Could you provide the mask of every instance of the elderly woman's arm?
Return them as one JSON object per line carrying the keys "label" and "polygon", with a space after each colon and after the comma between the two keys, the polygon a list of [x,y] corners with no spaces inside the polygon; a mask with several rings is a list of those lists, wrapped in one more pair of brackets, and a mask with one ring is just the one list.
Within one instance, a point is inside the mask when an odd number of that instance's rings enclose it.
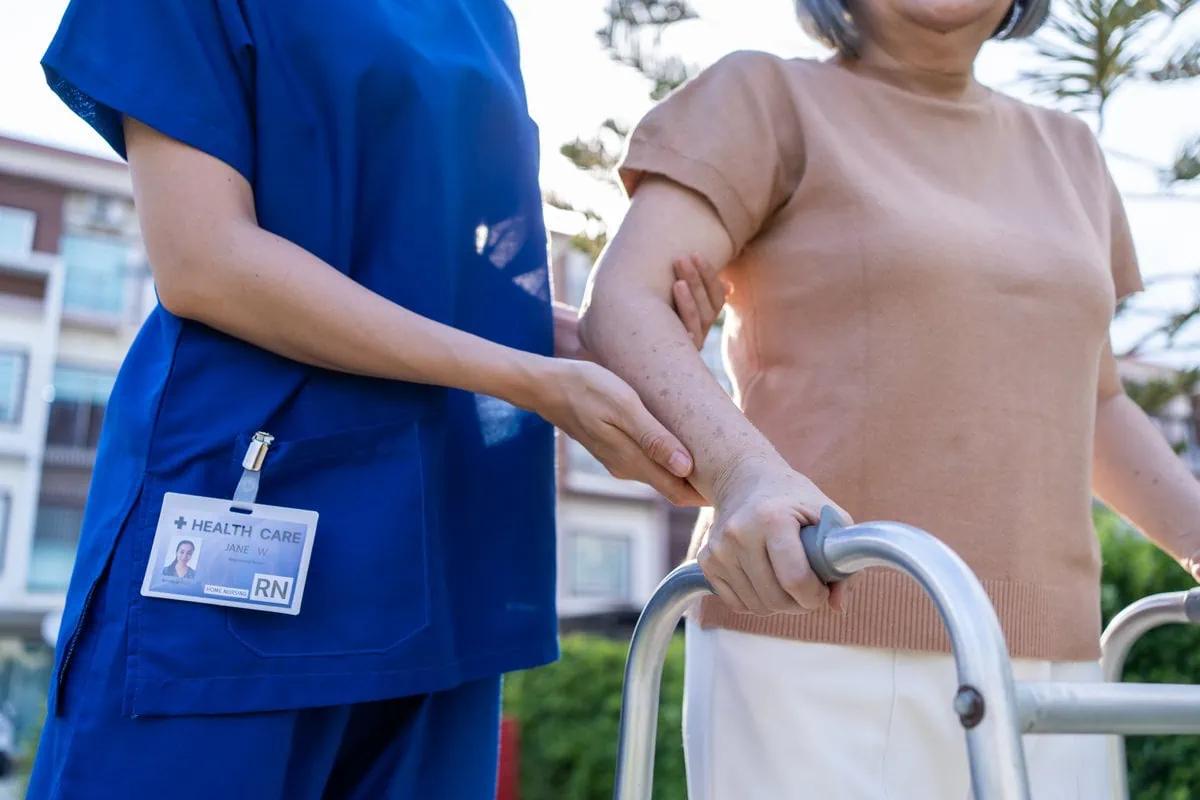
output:
{"label": "elderly woman's arm", "polygon": [[[694,255],[675,259],[672,293],[675,311],[696,348],[702,347],[709,331],[724,305],[726,297],[725,289],[719,278],[717,269],[700,257]],[[554,356],[559,358],[591,360],[592,356],[582,344],[579,334],[579,309],[556,300],[553,305],[554,341]]]}
{"label": "elderly woman's arm", "polygon": [[605,365],[632,384],[650,410],[691,449],[695,465],[690,481],[715,507],[715,519],[698,560],[720,596],[735,609],[759,612],[808,610],[824,603],[829,591],[811,574],[797,535],[799,525],[818,519],[822,506],[831,503],[808,479],[792,470],[766,438],[742,414],[705,365],[673,307],[671,259],[679,252],[694,252],[719,267],[728,263],[733,254],[733,243],[713,208],[699,195],[667,179],[648,175],[639,185],[626,218],[595,269],[583,309],[581,336],[586,347]]}
{"label": "elderly woman's arm", "polygon": [[1178,560],[1196,579],[1200,581],[1200,485],[1146,414],[1123,391],[1110,348],[1104,355],[1097,409],[1093,469],[1093,486],[1096,494],[1164,550]]}

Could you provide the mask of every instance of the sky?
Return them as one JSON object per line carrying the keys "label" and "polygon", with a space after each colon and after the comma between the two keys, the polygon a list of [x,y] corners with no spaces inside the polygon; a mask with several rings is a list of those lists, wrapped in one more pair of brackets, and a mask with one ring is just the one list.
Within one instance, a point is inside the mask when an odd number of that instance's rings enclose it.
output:
{"label": "sky", "polygon": [[[509,0],[521,37],[522,63],[532,115],[540,128],[543,152],[542,185],[578,206],[592,206],[609,220],[618,221],[625,207],[620,196],[577,171],[557,150],[563,142],[592,134],[606,117],[632,124],[651,106],[647,84],[640,76],[608,59],[593,34],[604,22],[604,0]],[[1169,164],[1182,140],[1200,132],[1200,81],[1174,86],[1137,85],[1121,90],[1111,102],[1102,142],[1110,153],[1110,167],[1124,195],[1146,279],[1200,271],[1200,187],[1190,190],[1190,200],[1167,201],[1145,197],[1159,188],[1154,173],[1139,162]],[[0,133],[99,155],[112,156],[98,136],[68,111],[46,87],[38,62],[65,8],[67,0],[0,0]],[[794,19],[792,0],[692,0],[701,18],[676,27],[664,37],[663,47],[701,68],[734,49],[757,49],[785,56],[822,57],[826,54],[802,33]],[[1021,70],[1039,67],[1030,46],[1016,42],[987,45],[976,67],[981,82],[1035,102],[1018,80]],[[1159,314],[1190,303],[1194,291],[1189,281],[1166,281],[1146,292],[1114,329],[1114,342],[1128,341]],[[1200,12],[1193,12],[1175,36],[1200,36]],[[1182,357],[1200,364],[1200,349]]]}

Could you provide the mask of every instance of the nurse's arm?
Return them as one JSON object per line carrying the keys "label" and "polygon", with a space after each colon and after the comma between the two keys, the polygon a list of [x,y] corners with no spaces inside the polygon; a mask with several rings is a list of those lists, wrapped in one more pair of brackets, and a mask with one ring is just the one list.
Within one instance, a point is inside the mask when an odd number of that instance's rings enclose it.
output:
{"label": "nurse's arm", "polygon": [[649,484],[677,504],[698,504],[700,498],[685,479],[692,469],[691,457],[678,439],[653,418],[630,387],[607,370],[591,363],[549,358],[506,347],[418,315],[365,288],[310,253],[258,226],[252,187],[234,168],[127,117],[124,126],[136,205],[160,302],[167,311],[296,361],[340,372],[449,387],[496,397],[540,415],[588,448],[615,474]]}
{"label": "nurse's arm", "polygon": [[1097,496],[1188,569],[1196,580],[1200,580],[1200,485],[1144,411],[1125,394],[1111,349],[1107,347],[1102,357],[1100,385],[1098,394],[1093,463],[1093,487]]}

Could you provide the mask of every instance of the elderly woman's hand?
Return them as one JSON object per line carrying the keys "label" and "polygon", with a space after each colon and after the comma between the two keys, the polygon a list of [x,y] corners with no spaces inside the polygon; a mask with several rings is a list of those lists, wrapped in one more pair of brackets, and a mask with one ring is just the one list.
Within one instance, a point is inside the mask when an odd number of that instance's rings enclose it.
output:
{"label": "elderly woman's hand", "polygon": [[817,523],[823,506],[833,506],[850,523],[849,516],[805,477],[779,459],[753,459],[738,465],[718,484],[713,520],[696,559],[719,597],[734,611],[758,613],[801,613],[814,610],[829,602],[835,609],[844,610],[846,584],[824,585],[809,567],[799,535],[801,526]]}

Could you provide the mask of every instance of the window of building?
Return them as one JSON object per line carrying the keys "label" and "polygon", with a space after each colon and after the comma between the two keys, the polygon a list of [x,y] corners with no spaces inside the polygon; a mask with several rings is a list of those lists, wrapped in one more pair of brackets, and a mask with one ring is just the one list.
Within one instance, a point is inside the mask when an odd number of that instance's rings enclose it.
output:
{"label": "window of building", "polygon": [[76,554],[82,524],[84,508],[82,503],[61,501],[44,498],[37,511],[27,582],[29,592],[50,593],[64,592],[68,585]]}
{"label": "window of building", "polygon": [[630,536],[612,533],[577,532],[570,539],[570,585],[572,594],[578,596],[597,597],[615,600],[627,600],[631,595],[632,541]]}
{"label": "window of building", "polygon": [[68,234],[61,239],[61,253],[66,269],[64,292],[64,309],[108,317],[121,317],[126,310],[127,285],[132,253],[130,245],[121,239],[75,234]]}
{"label": "window of building", "polygon": [[21,261],[28,259],[32,252],[37,215],[31,210],[0,206],[0,259],[9,259]]}
{"label": "window of building", "polygon": [[47,444],[57,446],[93,449],[97,446],[107,402],[116,377],[109,372],[62,366],[55,368],[53,400],[50,409],[47,433]]}
{"label": "window of building", "polygon": [[0,572],[3,572],[4,566],[4,557],[6,549],[11,515],[12,495],[10,491],[4,487],[0,487]]}
{"label": "window of building", "polygon": [[564,280],[565,284],[563,302],[576,307],[582,304],[586,291],[586,287],[592,264],[591,259],[573,248],[564,255]]}
{"label": "window of building", "polygon": [[0,350],[0,424],[18,424],[21,418],[28,361],[27,356],[24,352]]}
{"label": "window of building", "polygon": [[582,445],[573,439],[565,438],[567,463],[569,470],[593,475],[610,476],[609,471],[595,456]]}
{"label": "window of building", "polygon": [[722,328],[718,325],[714,325],[705,341],[701,352],[702,358],[709,369],[714,375],[727,393],[732,394],[732,385],[724,364],[722,349]]}

